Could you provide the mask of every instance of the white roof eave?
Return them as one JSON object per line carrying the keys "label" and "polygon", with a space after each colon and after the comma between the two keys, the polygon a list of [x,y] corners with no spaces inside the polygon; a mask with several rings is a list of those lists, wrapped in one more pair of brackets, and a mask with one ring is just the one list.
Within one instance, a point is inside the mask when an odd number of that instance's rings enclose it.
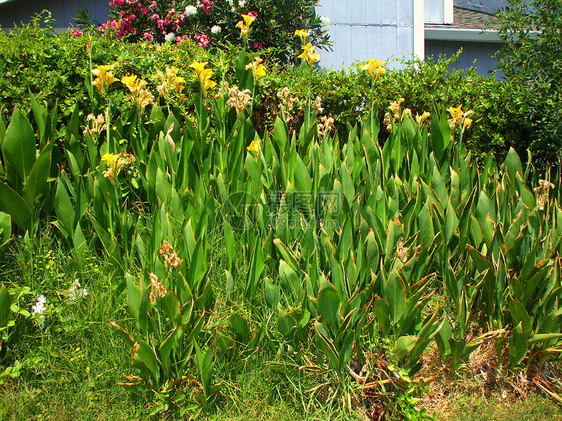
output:
{"label": "white roof eave", "polygon": [[497,30],[488,30],[474,29],[458,28],[436,27],[425,27],[424,34],[424,38],[427,40],[456,41],[480,42],[499,43],[504,42],[499,38]]}

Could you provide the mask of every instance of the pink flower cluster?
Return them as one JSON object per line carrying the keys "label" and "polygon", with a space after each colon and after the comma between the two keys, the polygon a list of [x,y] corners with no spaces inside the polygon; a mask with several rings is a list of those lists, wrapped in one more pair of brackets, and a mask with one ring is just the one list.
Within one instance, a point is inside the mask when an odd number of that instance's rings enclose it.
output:
{"label": "pink flower cluster", "polygon": [[71,30],[71,36],[74,38],[76,38],[83,35],[83,31],[79,30],[81,29],[77,29],[73,27],[69,30]]}
{"label": "pink flower cluster", "polygon": [[176,37],[176,44],[179,45],[184,41],[188,40],[189,38],[190,37],[186,34],[184,34],[184,35],[180,37],[181,36]]}
{"label": "pink flower cluster", "polygon": [[208,37],[206,34],[201,34],[203,35],[196,34],[195,36],[194,34],[194,40],[198,43],[196,44],[200,47],[206,48],[208,46],[209,42]]}
{"label": "pink flower cluster", "polygon": [[201,8],[204,12],[209,13],[211,12],[211,9],[213,5],[213,1],[211,0],[202,0],[201,4]]}

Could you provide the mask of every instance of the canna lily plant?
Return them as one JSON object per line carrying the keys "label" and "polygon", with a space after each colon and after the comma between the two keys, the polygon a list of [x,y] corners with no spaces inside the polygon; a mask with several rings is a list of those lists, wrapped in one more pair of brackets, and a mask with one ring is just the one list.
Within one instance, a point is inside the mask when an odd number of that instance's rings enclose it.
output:
{"label": "canna lily plant", "polygon": [[243,14],[242,16],[243,20],[239,21],[236,25],[236,27],[240,29],[241,35],[244,41],[244,44],[248,43],[247,42],[248,37],[250,29],[250,25],[252,24],[255,19],[256,18],[247,14]]}

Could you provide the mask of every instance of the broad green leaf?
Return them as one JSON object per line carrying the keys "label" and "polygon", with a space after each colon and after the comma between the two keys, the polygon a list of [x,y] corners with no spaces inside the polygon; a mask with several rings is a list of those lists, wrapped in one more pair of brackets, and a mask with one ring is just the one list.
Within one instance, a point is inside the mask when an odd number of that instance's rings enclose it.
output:
{"label": "broad green leaf", "polygon": [[30,207],[33,208],[37,200],[43,192],[47,182],[51,166],[52,143],[48,143],[43,150],[35,162],[25,183],[23,190],[23,197]]}
{"label": "broad green leaf", "polygon": [[286,338],[290,339],[291,336],[297,325],[296,319],[293,317],[291,313],[288,313],[281,309],[280,308],[277,323],[277,327],[282,336]]}
{"label": "broad green leaf", "polygon": [[57,181],[57,186],[55,196],[55,213],[60,223],[59,227],[65,236],[68,237],[74,232],[74,228],[75,210],[66,188],[60,177]]}
{"label": "broad green leaf", "polygon": [[249,332],[249,327],[246,319],[235,312],[233,312],[230,317],[230,325],[233,330],[242,338],[246,338]]}
{"label": "broad green leaf", "polygon": [[32,168],[36,158],[36,142],[32,126],[24,115],[16,108],[13,113],[11,122],[7,129],[5,138],[2,147],[4,158],[8,164],[12,166],[17,172],[21,179],[25,182]]}
{"label": "broad green leaf", "polygon": [[504,162],[504,167],[507,171],[508,174],[512,181],[516,181],[516,175],[518,172],[522,178],[524,175],[521,162],[519,157],[515,150],[511,146],[510,148]]}
{"label": "broad green leaf", "polygon": [[418,216],[418,224],[420,232],[419,238],[421,243],[424,247],[429,248],[431,245],[435,236],[434,226],[432,221],[432,217],[427,205],[426,203],[421,210]]}
{"label": "broad green leaf", "polygon": [[404,314],[406,299],[406,287],[404,282],[395,270],[393,270],[390,275],[385,286],[385,297],[387,300],[389,305],[391,320],[394,325],[402,318],[409,315]]}
{"label": "broad green leaf", "polygon": [[278,286],[274,285],[269,279],[266,279],[265,284],[265,288],[264,293],[267,306],[271,308],[276,308],[280,301],[280,292]]}
{"label": "broad green leaf", "polygon": [[303,286],[302,280],[297,274],[284,260],[279,260],[279,274],[281,290],[282,294],[288,299],[292,297],[289,304],[296,305],[300,299],[301,294]]}
{"label": "broad green leaf", "polygon": [[4,212],[10,215],[13,221],[20,229],[24,231],[30,228],[32,215],[30,208],[23,198],[10,187],[0,180],[0,211]]}
{"label": "broad green leaf", "polygon": [[528,345],[525,336],[523,332],[522,323],[517,324],[511,332],[509,347],[509,352],[510,362],[512,367],[516,367],[522,362],[526,355],[528,350]]}
{"label": "broad green leaf", "polygon": [[318,296],[318,308],[319,312],[325,320],[333,333],[337,332],[340,322],[339,312],[340,304],[340,297],[335,287],[325,279],[322,279]]}
{"label": "broad green leaf", "polygon": [[152,379],[154,381],[158,384],[159,380],[159,367],[154,350],[149,344],[144,341],[141,341],[136,348],[134,352],[133,359],[133,364],[142,370],[145,369]]}
{"label": "broad green leaf", "polygon": [[419,338],[411,335],[402,336],[397,339],[395,343],[393,348],[393,352],[399,360],[403,360],[411,352]]}
{"label": "broad green leaf", "polygon": [[6,327],[8,323],[10,316],[10,309],[12,302],[9,291],[2,283],[0,286],[0,328]]}

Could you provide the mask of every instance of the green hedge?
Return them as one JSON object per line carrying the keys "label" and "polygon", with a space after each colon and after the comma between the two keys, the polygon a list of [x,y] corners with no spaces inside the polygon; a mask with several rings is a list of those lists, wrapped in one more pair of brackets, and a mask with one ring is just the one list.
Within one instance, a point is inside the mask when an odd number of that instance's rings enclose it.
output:
{"label": "green hedge", "polygon": [[[302,99],[309,94],[322,97],[326,112],[331,112],[336,123],[342,131],[347,122],[353,124],[366,112],[365,107],[372,94],[378,104],[381,121],[390,102],[401,97],[405,98],[404,106],[410,108],[414,114],[436,109],[463,106],[463,110],[473,110],[473,125],[467,134],[466,141],[474,154],[484,155],[492,151],[500,160],[512,146],[522,157],[528,147],[533,152],[538,136],[538,123],[527,117],[529,106],[516,88],[508,83],[480,75],[473,69],[466,71],[446,71],[449,61],[429,62],[409,62],[403,70],[389,71],[378,79],[372,93],[369,76],[355,68],[339,71],[316,69],[311,77],[306,68],[284,66],[277,64],[262,51],[261,57],[266,59],[267,76],[259,80],[255,94],[260,105],[255,107],[254,120],[259,129],[272,122],[278,110],[277,104],[270,99],[285,86]],[[5,122],[16,106],[26,110],[30,109],[28,90],[33,92],[38,99],[52,105],[57,101],[63,121],[70,117],[74,105],[78,103],[81,113],[88,114],[89,48],[93,65],[115,64],[114,73],[118,78],[134,73],[147,79],[153,92],[158,81],[156,71],[173,65],[180,69],[180,74],[187,79],[186,94],[197,92],[198,83],[188,66],[193,60],[208,61],[215,74],[215,81],[234,79],[236,51],[214,52],[199,48],[189,41],[180,45],[148,43],[126,43],[94,33],[73,39],[69,34],[55,35],[37,26],[27,26],[12,34],[0,34],[0,112]],[[558,149],[540,150],[538,165],[556,161]],[[113,103],[117,108],[126,98],[126,87],[112,88],[116,92]]]}

